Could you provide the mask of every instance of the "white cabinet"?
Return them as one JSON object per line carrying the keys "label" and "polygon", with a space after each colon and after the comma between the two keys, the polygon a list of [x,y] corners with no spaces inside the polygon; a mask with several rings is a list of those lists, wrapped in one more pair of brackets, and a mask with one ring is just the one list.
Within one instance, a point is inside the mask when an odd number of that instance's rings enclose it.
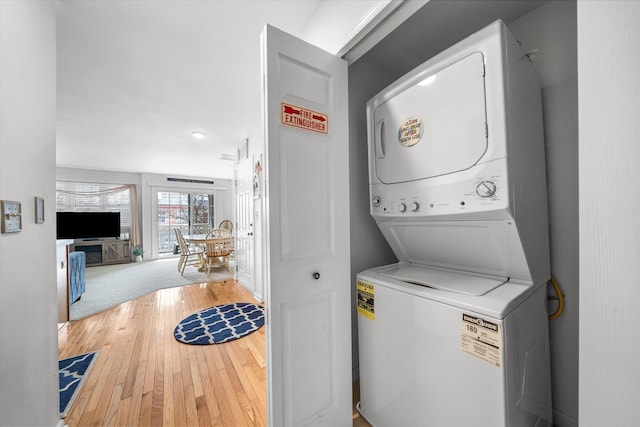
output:
{"label": "white cabinet", "polygon": [[68,286],[68,268],[67,264],[68,260],[68,252],[71,250],[69,245],[73,245],[73,240],[56,240],[56,260],[57,282],[57,294],[58,316],[58,323],[63,323],[69,320]]}

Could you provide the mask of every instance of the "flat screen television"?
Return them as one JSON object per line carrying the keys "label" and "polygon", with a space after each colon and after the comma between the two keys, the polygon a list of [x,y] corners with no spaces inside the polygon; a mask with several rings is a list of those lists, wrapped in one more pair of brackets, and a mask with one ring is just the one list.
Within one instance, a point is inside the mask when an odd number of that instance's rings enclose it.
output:
{"label": "flat screen television", "polygon": [[57,234],[57,239],[82,239],[115,238],[120,237],[120,212],[56,212],[57,220],[56,226]]}

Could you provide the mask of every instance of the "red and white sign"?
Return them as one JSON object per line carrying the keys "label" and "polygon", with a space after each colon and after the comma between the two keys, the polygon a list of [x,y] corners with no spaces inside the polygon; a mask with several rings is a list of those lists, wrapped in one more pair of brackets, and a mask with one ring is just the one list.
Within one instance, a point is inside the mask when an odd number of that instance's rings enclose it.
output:
{"label": "red and white sign", "polygon": [[328,117],[327,115],[303,108],[291,105],[285,103],[281,103],[281,122],[283,125],[300,128],[326,134],[328,133]]}

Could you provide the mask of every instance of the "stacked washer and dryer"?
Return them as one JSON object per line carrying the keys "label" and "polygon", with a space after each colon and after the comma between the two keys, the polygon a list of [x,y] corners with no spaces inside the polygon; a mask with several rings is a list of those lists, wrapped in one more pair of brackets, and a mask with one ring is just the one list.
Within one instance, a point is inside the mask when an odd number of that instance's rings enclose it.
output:
{"label": "stacked washer and dryer", "polygon": [[546,283],[550,277],[545,161],[540,82],[527,56],[503,22],[497,21],[437,55],[392,84],[367,103],[371,214],[400,262],[363,271],[357,277],[361,401],[357,408],[373,426],[524,426],[551,425],[552,420]]}

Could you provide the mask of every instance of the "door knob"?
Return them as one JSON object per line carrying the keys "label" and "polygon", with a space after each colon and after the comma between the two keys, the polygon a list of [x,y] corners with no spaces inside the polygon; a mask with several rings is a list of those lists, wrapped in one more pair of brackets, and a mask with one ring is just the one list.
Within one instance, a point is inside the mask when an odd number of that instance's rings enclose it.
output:
{"label": "door knob", "polygon": [[318,272],[314,272],[313,274],[313,278],[317,280],[320,278],[320,273]]}

